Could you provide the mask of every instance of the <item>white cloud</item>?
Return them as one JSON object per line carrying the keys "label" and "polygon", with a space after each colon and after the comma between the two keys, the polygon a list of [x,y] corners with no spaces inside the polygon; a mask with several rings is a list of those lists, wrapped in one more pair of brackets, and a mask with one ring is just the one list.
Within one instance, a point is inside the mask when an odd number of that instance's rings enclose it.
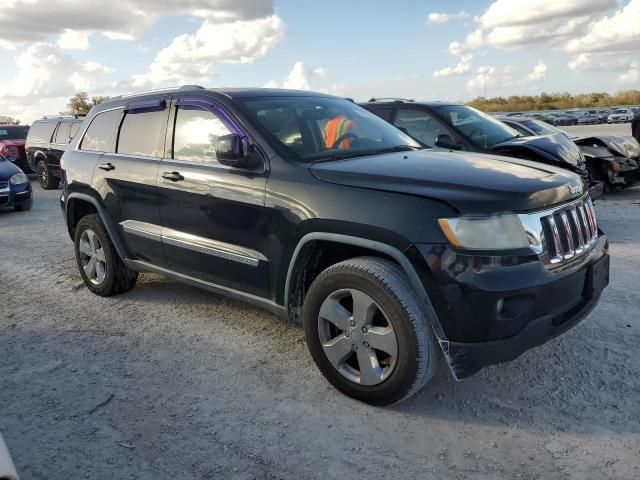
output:
{"label": "white cloud", "polygon": [[30,46],[15,58],[17,69],[17,76],[8,82],[8,88],[1,90],[0,98],[19,97],[55,97],[68,95],[69,97],[79,90],[86,89],[98,78],[111,71],[108,67],[95,62],[80,63],[69,55],[64,53],[57,47],[49,43],[37,43]]}
{"label": "white cloud", "polygon": [[249,20],[239,20],[221,23],[205,20],[199,29],[193,34],[184,34],[175,38],[170,45],[160,51],[146,73],[134,76],[132,86],[137,87],[155,86],[167,84],[207,82],[216,76],[213,67],[213,62],[230,63],[249,63],[266,56],[269,52],[285,35],[286,27],[283,21],[276,14],[267,17]]}
{"label": "white cloud", "polygon": [[267,17],[274,14],[273,0],[111,0],[107,2],[96,2],[84,0],[3,0],[0,12],[0,47],[6,48],[21,43],[31,43],[66,34],[69,30],[86,34],[99,33],[113,39],[130,40],[139,38],[145,30],[161,16],[187,14],[211,20],[227,22]]}
{"label": "white cloud", "polygon": [[577,73],[586,72],[615,72],[625,71],[630,68],[630,64],[634,61],[632,57],[624,55],[620,57],[620,53],[603,52],[605,53],[597,52],[593,53],[581,53],[573,57],[568,63],[568,68],[572,71]]}
{"label": "white cloud", "polygon": [[547,65],[540,61],[534,66],[533,71],[528,75],[528,79],[532,81],[538,81],[542,80],[546,78],[547,70]]}
{"label": "white cloud", "polygon": [[441,24],[446,23],[453,19],[461,19],[468,18],[470,14],[463,10],[455,14],[437,13],[438,12],[429,13],[427,17],[427,24]]}
{"label": "white cloud", "polygon": [[464,75],[469,72],[471,60],[473,59],[473,54],[461,54],[459,63],[453,67],[447,67],[437,70],[433,72],[433,77],[435,78]]}
{"label": "white cloud", "polygon": [[582,16],[603,11],[617,6],[617,0],[527,0],[523,1],[507,0],[495,0],[484,14],[479,17],[480,26],[485,29],[506,26],[528,25],[539,24],[562,18]]}
{"label": "white cloud", "polygon": [[71,29],[65,29],[65,30],[57,41],[57,45],[61,48],[68,49],[77,49],[84,50],[88,49],[89,45],[88,39],[90,34],[86,32],[70,30]]}
{"label": "white cloud", "polygon": [[631,64],[628,71],[617,78],[617,82],[623,84],[628,84],[637,85],[640,81],[640,62],[635,61]]}
{"label": "white cloud", "polygon": [[[326,76],[326,70],[322,68],[311,68],[302,61],[296,61],[287,77],[283,80],[281,88],[299,90],[311,90],[313,80]],[[280,86],[277,81],[273,80],[264,85],[265,88],[280,88]],[[335,85],[332,88],[336,90],[340,87]],[[318,90],[324,90],[319,88],[318,88]]]}
{"label": "white cloud", "polygon": [[478,68],[474,77],[467,82],[467,88],[470,93],[475,94],[484,94],[485,88],[487,91],[492,90],[501,90],[508,87],[513,86],[514,82],[513,78],[514,68],[511,66],[500,67],[488,66],[483,66]]}
{"label": "white cloud", "polygon": [[640,51],[640,0],[630,0],[628,4],[611,16],[607,16],[590,24],[587,32],[583,35],[570,41],[565,49],[570,52],[622,51]]}

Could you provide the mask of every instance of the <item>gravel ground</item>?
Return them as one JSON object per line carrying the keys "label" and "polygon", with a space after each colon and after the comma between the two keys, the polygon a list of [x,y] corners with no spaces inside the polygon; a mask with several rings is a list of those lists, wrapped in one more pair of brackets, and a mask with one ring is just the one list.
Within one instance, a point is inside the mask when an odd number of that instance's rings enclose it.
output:
{"label": "gravel ground", "polygon": [[596,204],[601,226],[609,234],[612,256],[612,282],[596,310],[573,330],[510,363],[488,368],[464,382],[454,382],[444,367],[424,390],[402,405],[383,409],[366,406],[339,394],[323,379],[309,357],[301,328],[286,324],[264,311],[152,275],[142,275],[134,291],[108,300],[93,295],[82,285],[57,203],[58,192],[45,192],[34,183],[36,200],[32,212],[0,212],[0,346],[0,427],[23,479],[341,479],[345,478],[506,479],[640,479],[640,355],[640,292],[640,188],[619,192]]}

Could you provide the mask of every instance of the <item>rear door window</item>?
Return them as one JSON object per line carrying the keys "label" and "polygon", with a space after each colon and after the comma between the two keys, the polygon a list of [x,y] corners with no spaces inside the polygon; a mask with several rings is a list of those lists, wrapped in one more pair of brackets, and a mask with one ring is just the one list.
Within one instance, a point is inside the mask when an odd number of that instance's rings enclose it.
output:
{"label": "rear door window", "polygon": [[71,124],[70,133],[70,138],[74,138],[80,128],[81,122],[74,122]]}
{"label": "rear door window", "polygon": [[367,109],[389,122],[392,122],[393,114],[393,108],[375,107],[367,106]]}
{"label": "rear door window", "polygon": [[97,114],[93,119],[82,140],[80,148],[82,150],[88,151],[109,152],[113,152],[114,134],[122,116],[122,110],[118,109]]}
{"label": "rear door window", "polygon": [[167,120],[167,112],[164,110],[145,111],[141,112],[134,111],[126,113],[120,129],[117,148],[117,153],[136,156],[155,157],[162,157],[164,149],[164,130]]}
{"label": "rear door window", "polygon": [[61,145],[67,144],[69,140],[71,123],[62,122],[59,126],[56,132],[55,139],[54,143]]}

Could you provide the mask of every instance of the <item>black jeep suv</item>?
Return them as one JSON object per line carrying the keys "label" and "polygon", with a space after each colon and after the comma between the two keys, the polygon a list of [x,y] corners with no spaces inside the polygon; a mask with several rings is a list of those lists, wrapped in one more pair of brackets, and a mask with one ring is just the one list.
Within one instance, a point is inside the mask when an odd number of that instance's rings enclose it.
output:
{"label": "black jeep suv", "polygon": [[73,117],[53,116],[55,117],[45,117],[34,122],[29,131],[26,141],[25,147],[27,159],[30,169],[36,172],[41,186],[44,190],[56,189],[60,181],[60,162],[62,155],[77,132],[83,120],[81,118]]}
{"label": "black jeep suv", "polygon": [[139,272],[153,272],[258,305],[290,321],[302,320],[309,349],[321,372],[342,392],[369,403],[380,405],[401,401],[422,387],[432,377],[440,348],[458,380],[490,364],[507,361],[574,326],[592,310],[608,282],[609,259],[606,236],[598,230],[593,205],[578,176],[564,170],[526,160],[429,150],[390,124],[348,100],[315,93],[256,89],[209,90],[193,87],[119,98],[93,108],[63,158],[63,190],[61,204],[82,277],[90,290],[103,297],[125,292],[134,286]]}

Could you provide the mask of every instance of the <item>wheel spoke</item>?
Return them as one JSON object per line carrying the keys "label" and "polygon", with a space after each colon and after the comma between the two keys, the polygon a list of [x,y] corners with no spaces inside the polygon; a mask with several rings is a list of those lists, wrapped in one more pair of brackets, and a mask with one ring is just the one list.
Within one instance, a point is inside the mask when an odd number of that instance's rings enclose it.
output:
{"label": "wheel spoke", "polygon": [[97,250],[98,246],[98,242],[97,238],[95,234],[92,230],[88,230],[86,231],[89,242],[91,246],[92,251],[94,252]]}
{"label": "wheel spoke", "polygon": [[337,298],[329,297],[322,304],[319,315],[320,318],[328,321],[337,327],[340,331],[347,331],[350,325],[349,324],[351,315],[346,308],[343,307],[339,302]]}
{"label": "wheel spoke", "polygon": [[356,327],[360,328],[369,324],[376,308],[377,308],[372,298],[364,293],[357,290],[349,290],[353,300],[353,318],[356,324]]}
{"label": "wheel spoke", "polygon": [[391,327],[371,327],[366,335],[366,340],[372,348],[379,350],[395,358],[398,353],[397,340],[394,331]]}
{"label": "wheel spoke", "polygon": [[90,280],[94,279],[96,275],[96,262],[95,260],[92,256],[87,263],[83,268],[84,268],[85,273]]}
{"label": "wheel spoke", "polygon": [[357,352],[357,357],[360,370],[360,385],[374,385],[379,383],[383,378],[383,370],[379,364],[377,357],[373,349],[369,348],[360,348]]}
{"label": "wheel spoke", "polygon": [[352,345],[350,340],[342,334],[326,342],[322,343],[323,350],[327,358],[333,366],[337,369],[344,364],[344,363],[352,353]]}
{"label": "wheel spoke", "polygon": [[88,240],[81,238],[79,244],[79,251],[85,255],[90,257],[92,253],[90,245]]}

